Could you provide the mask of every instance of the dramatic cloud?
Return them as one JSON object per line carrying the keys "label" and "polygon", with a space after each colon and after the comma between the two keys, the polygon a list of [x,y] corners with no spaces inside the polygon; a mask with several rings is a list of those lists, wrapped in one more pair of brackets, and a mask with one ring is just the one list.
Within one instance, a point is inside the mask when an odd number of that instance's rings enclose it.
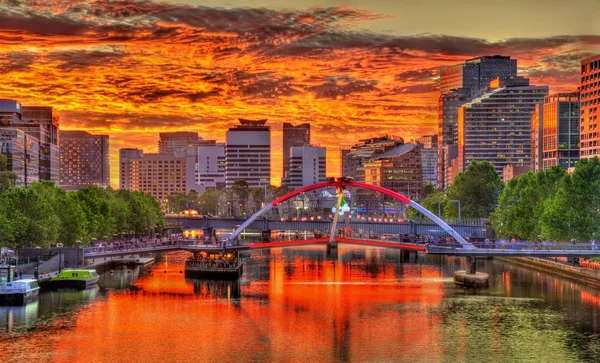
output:
{"label": "dramatic cloud", "polygon": [[133,146],[156,150],[157,132],[169,130],[198,131],[203,137],[223,140],[226,130],[240,117],[269,119],[273,132],[273,183],[281,177],[281,122],[311,122],[313,142],[328,147],[328,168],[332,175],[338,170],[338,146],[383,133],[397,134],[407,140],[436,132],[438,68],[480,55],[503,54],[519,59],[519,72],[532,78],[532,84],[549,85],[552,91],[576,90],[580,58],[600,52],[600,36],[590,35],[519,38],[491,41],[485,39],[434,34],[404,36],[366,31],[355,25],[387,17],[369,11],[343,7],[317,8],[302,10],[256,8],[220,8],[150,1],[110,0],[0,0],[0,73],[3,77],[0,97],[17,99],[25,104],[53,105],[60,110],[62,129],[84,129],[111,135],[112,183],[117,184],[118,147]]}

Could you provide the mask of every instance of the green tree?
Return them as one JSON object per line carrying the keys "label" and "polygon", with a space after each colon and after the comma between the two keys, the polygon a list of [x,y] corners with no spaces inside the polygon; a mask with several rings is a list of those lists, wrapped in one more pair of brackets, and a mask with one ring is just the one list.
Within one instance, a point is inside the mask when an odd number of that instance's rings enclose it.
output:
{"label": "green tree", "polygon": [[[424,207],[436,215],[438,215],[441,209],[442,217],[447,203],[445,193],[435,190],[419,203]],[[420,212],[413,208],[408,208],[406,211],[406,218],[413,220],[417,220],[420,219]],[[438,206],[438,200],[439,202],[439,209]]]}
{"label": "green tree", "polygon": [[452,200],[459,200],[461,204],[461,215],[465,218],[487,218],[493,212],[497,205],[498,198],[503,189],[504,185],[494,167],[488,162],[482,162],[474,161],[470,163],[465,171],[458,174],[455,179],[453,184],[449,187],[446,194],[448,202],[445,206],[445,216],[455,219],[458,215],[457,203],[449,202]]}
{"label": "green tree", "polygon": [[564,241],[574,238],[580,241],[587,241],[600,237],[600,160],[595,156],[593,159],[581,159],[576,165],[574,173],[563,176],[555,196],[546,201],[541,220],[541,229],[544,236],[552,240]]}
{"label": "green tree", "polygon": [[531,172],[509,181],[498,200],[498,207],[492,214],[490,219],[496,233],[503,237],[516,237],[532,241],[538,238],[542,233],[540,220],[545,208],[546,201],[555,195],[562,180],[566,173],[562,168],[555,167],[547,171]]}
{"label": "green tree", "polygon": [[4,153],[0,153],[0,193],[10,188],[15,186],[18,178],[18,175],[14,172],[8,170],[8,161],[7,157]]}
{"label": "green tree", "polygon": [[115,193],[111,190],[98,187],[86,187],[78,190],[75,194],[75,199],[81,207],[85,215],[88,222],[88,236],[91,238],[104,238],[104,236],[111,236],[115,233],[124,232],[129,232],[127,229],[123,230],[117,230],[117,216],[115,213],[117,205],[115,201]]}

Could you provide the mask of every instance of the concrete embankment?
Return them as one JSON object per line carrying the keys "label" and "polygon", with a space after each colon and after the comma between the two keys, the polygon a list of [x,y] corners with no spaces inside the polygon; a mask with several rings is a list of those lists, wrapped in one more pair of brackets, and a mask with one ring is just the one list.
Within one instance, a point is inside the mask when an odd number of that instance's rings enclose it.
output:
{"label": "concrete embankment", "polygon": [[500,257],[494,257],[498,260],[509,263],[530,268],[552,274],[567,278],[574,281],[596,288],[600,288],[600,273],[596,271],[584,269],[577,267],[541,258],[527,257],[516,257],[512,258]]}

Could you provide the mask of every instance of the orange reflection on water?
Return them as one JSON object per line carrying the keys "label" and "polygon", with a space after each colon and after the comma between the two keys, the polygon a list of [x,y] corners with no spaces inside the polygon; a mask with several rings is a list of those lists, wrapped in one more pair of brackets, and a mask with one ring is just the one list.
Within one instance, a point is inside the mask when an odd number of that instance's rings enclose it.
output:
{"label": "orange reflection on water", "polygon": [[[439,308],[444,294],[440,271],[426,265],[402,264],[401,269],[396,263],[386,261],[378,248],[366,252],[364,260],[357,258],[348,263],[332,260],[285,256],[282,248],[270,251],[268,263],[268,280],[242,281],[241,299],[229,299],[225,296],[194,295],[194,285],[176,273],[183,267],[180,259],[155,265],[153,273],[138,280],[133,288],[119,292],[111,291],[106,300],[96,302],[78,315],[74,329],[62,332],[53,360],[58,362],[77,361],[95,362],[118,361],[188,361],[222,362],[243,361],[380,361],[397,356],[420,356],[427,348],[427,357],[436,360],[443,356],[436,343],[440,341],[441,316],[432,312]],[[340,248],[340,257],[348,251]]]}

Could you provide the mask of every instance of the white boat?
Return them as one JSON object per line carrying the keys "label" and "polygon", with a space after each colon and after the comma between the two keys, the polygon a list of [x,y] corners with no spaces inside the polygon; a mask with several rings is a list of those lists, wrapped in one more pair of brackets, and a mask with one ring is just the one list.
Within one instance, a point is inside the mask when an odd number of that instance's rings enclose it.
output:
{"label": "white boat", "polygon": [[0,305],[22,305],[26,302],[37,298],[39,294],[39,290],[38,281],[34,279],[23,279],[6,283],[0,286]]}

